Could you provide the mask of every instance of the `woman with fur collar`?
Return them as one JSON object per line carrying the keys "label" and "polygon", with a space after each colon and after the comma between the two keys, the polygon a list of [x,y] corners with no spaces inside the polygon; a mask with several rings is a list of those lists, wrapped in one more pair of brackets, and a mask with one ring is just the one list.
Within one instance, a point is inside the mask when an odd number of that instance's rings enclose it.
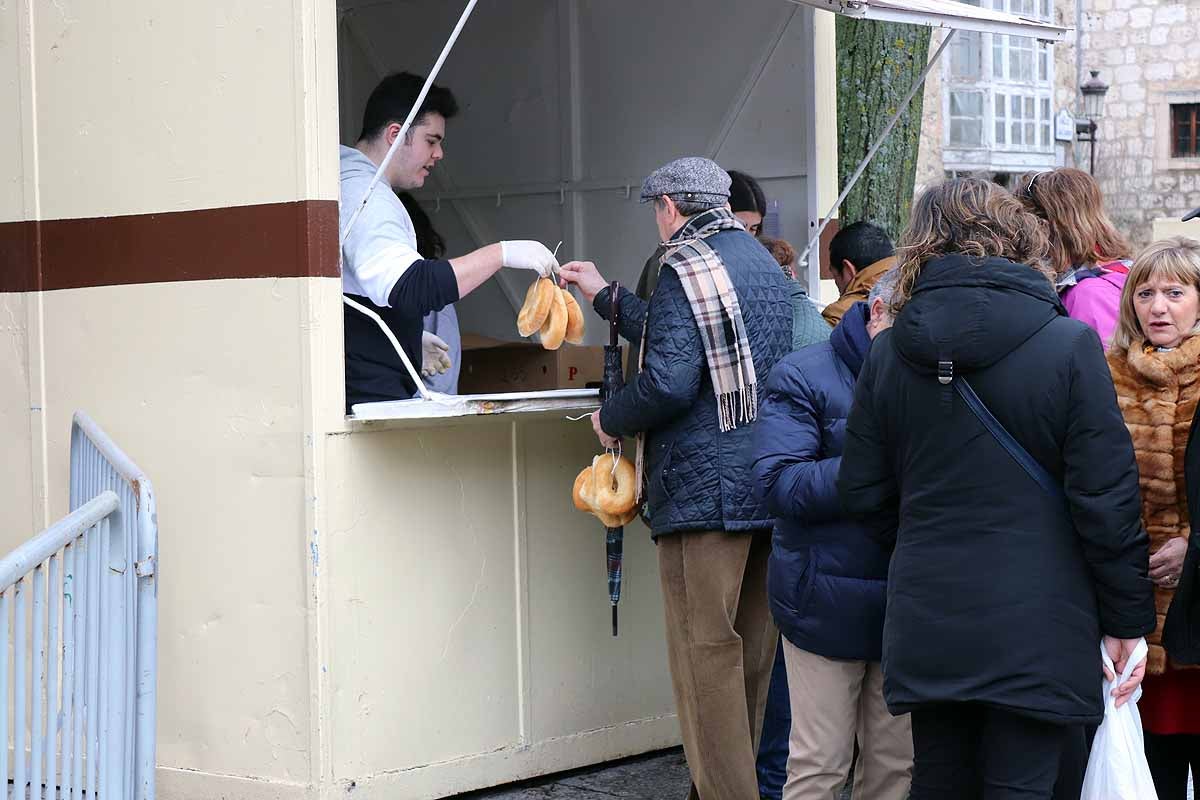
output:
{"label": "woman with fur collar", "polygon": [[1133,441],[1139,472],[1143,522],[1151,539],[1149,577],[1155,584],[1158,629],[1149,637],[1150,651],[1140,708],[1144,728],[1147,757],[1160,800],[1184,799],[1189,766],[1200,775],[1200,670],[1178,668],[1164,651],[1161,640],[1164,619],[1179,581],[1192,525],[1185,482],[1186,451],[1200,394],[1200,314],[1200,243],[1180,237],[1154,243],[1134,263],[1121,297],[1120,317],[1108,358],[1121,410]]}

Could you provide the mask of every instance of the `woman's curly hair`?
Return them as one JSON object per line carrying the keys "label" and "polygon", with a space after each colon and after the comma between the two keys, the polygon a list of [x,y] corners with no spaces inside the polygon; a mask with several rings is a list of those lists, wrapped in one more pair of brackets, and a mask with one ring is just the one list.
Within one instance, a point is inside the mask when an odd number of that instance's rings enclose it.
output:
{"label": "woman's curly hair", "polygon": [[924,267],[931,260],[947,254],[961,254],[981,262],[990,257],[998,257],[1029,266],[1053,281],[1054,271],[1048,262],[1049,245],[1044,226],[1019,200],[997,184],[978,178],[957,178],[928,188],[914,202],[908,226],[901,239],[897,253],[899,283],[892,310],[897,314],[910,297],[917,279]]}

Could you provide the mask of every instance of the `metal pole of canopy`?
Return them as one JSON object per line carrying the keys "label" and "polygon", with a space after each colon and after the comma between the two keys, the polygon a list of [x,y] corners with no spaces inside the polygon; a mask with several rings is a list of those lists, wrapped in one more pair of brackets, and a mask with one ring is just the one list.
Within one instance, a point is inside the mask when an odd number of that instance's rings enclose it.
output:
{"label": "metal pole of canopy", "polygon": [[832,219],[832,215],[838,210],[885,142],[899,120],[907,110],[912,99],[921,88],[932,69],[939,61],[942,54],[954,37],[955,29],[950,29],[944,40],[925,66],[903,100],[895,113],[889,120],[882,133],[873,144],[826,215],[809,241],[807,246],[796,262],[808,268],[808,256],[819,243],[821,235]]}

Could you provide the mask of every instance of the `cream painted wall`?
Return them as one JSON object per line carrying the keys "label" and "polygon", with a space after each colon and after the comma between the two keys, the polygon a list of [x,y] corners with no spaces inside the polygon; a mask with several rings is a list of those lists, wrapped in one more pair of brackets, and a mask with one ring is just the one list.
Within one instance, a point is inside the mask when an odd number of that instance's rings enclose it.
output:
{"label": "cream painted wall", "polygon": [[334,0],[269,0],[249,4],[231,0],[163,5],[152,0],[125,0],[119,5],[62,0],[32,4],[32,64],[21,44],[31,33],[24,3],[5,3],[0,11],[0,107],[19,110],[0,124],[0,219],[32,218],[16,192],[22,174],[20,136],[32,130],[18,98],[29,94],[36,117],[37,159],[43,219],[91,217],[337,197],[336,168],[337,116]]}
{"label": "cream painted wall", "polygon": [[43,515],[35,510],[33,423],[29,409],[30,404],[29,339],[26,321],[33,295],[8,293],[0,295],[0,440],[4,443],[3,456],[0,460],[0,552],[7,552],[44,526]]}
{"label": "cream painted wall", "polygon": [[610,637],[603,527],[574,509],[569,496],[574,476],[595,454],[596,442],[587,424],[552,418],[516,421],[498,417],[450,427],[362,432],[332,437],[327,454],[329,508],[320,567],[329,586],[332,784],[342,789],[352,781],[368,797],[433,797],[676,744],[678,737],[667,669],[655,550],[640,522],[627,528],[621,635]]}

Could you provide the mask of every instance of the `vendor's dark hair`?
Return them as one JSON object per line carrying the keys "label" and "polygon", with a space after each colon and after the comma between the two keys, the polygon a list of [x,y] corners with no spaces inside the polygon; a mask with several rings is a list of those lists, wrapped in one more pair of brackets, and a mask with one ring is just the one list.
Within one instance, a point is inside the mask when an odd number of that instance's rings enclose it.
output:
{"label": "vendor's dark hair", "polygon": [[[416,101],[425,82],[423,77],[407,72],[388,75],[373,90],[364,109],[362,132],[359,140],[370,140],[376,138],[391,123],[402,123]],[[420,124],[424,116],[430,113],[437,113],[449,120],[458,113],[458,103],[451,90],[434,84],[430,89],[413,122],[414,126]]]}
{"label": "vendor's dark hair", "polygon": [[1055,273],[1049,262],[1049,244],[1045,226],[1017,198],[995,183],[979,178],[959,178],[929,187],[919,196],[912,207],[909,224],[902,238],[899,255],[900,286],[892,305],[896,314],[906,303],[921,272],[929,261],[947,254],[961,254],[980,264],[989,258],[1000,258],[1038,270],[1051,282]]}
{"label": "vendor's dark hair", "polygon": [[398,192],[397,195],[408,212],[414,228],[418,254],[427,259],[440,259],[445,255],[446,249],[445,242],[441,235],[435,230],[428,215],[413,196],[407,192]]}
{"label": "vendor's dark hair", "polygon": [[830,242],[829,249],[830,266],[840,274],[843,270],[843,262],[848,259],[859,271],[893,255],[895,251],[893,243],[883,228],[869,221],[859,221],[841,229]]}
{"label": "vendor's dark hair", "polygon": [[744,211],[753,211],[765,216],[767,211],[767,205],[765,195],[757,180],[743,172],[731,170],[727,172],[731,178],[730,197],[730,208],[734,213]]}

